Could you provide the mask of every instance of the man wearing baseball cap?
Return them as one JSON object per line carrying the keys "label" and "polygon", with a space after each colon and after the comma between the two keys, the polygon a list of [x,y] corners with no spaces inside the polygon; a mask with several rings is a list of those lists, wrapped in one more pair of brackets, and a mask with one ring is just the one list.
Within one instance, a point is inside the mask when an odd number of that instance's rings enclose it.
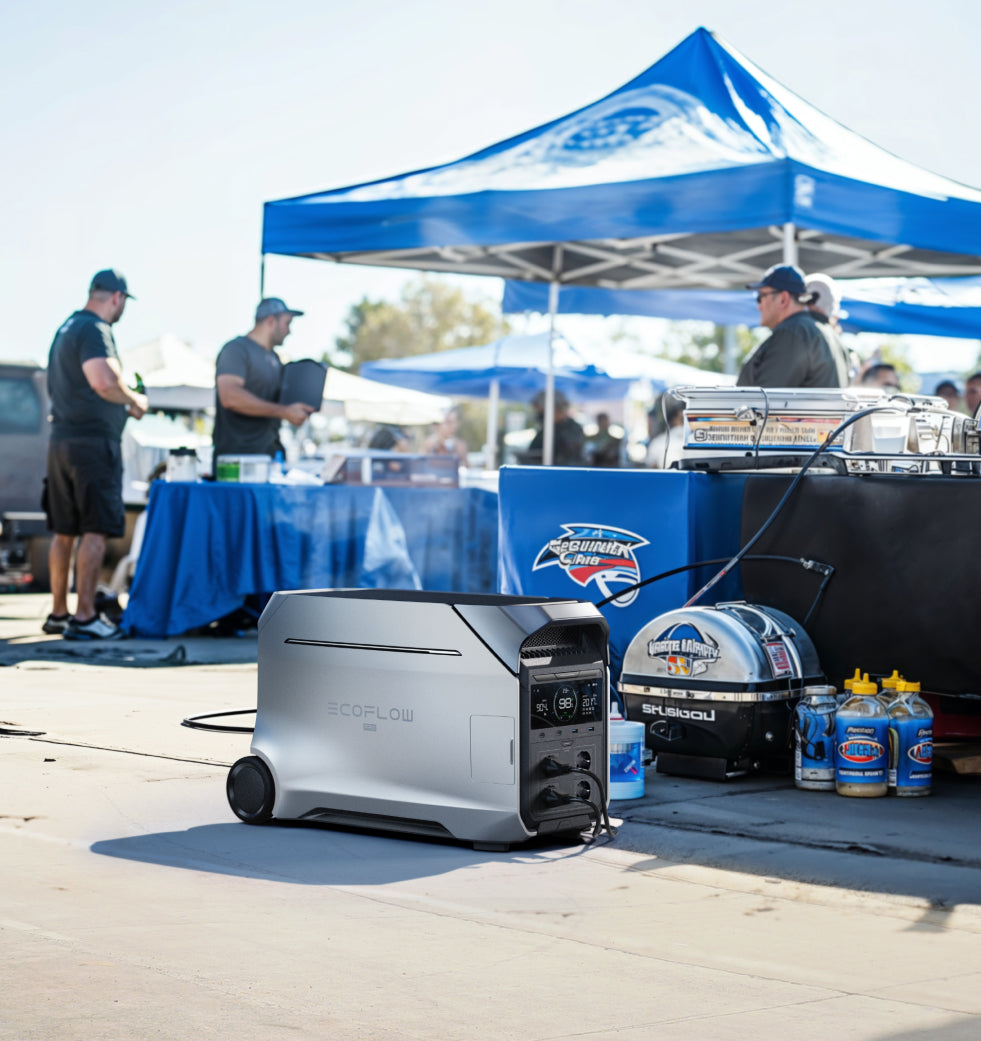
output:
{"label": "man wearing baseball cap", "polygon": [[841,344],[827,323],[818,323],[808,309],[815,296],[807,290],[802,272],[794,265],[775,265],[767,270],[759,282],[748,285],[748,289],[757,290],[756,298],[761,325],[771,330],[771,336],[754,351],[743,365],[737,381],[738,386],[784,387],[843,387],[848,384],[849,362]]}
{"label": "man wearing baseball cap", "polygon": [[223,346],[216,359],[216,412],[213,439],[213,458],[215,466],[219,456],[227,454],[266,454],[273,456],[283,448],[279,438],[280,423],[285,420],[299,427],[315,409],[304,403],[282,403],[278,401],[283,365],[275,351],[289,335],[292,318],[302,316],[304,312],[288,308],[281,298],[264,298],[257,307],[254,328],[245,335],[236,337]]}
{"label": "man wearing baseball cap", "polygon": [[[54,533],[48,557],[53,604],[42,631],[76,640],[113,639],[121,634],[117,627],[96,613],[95,599],[108,538],[124,535],[125,511],[122,495],[121,436],[128,417],[140,419],[148,409],[146,395],[126,387],[111,327],[121,318],[130,295],[125,277],[115,269],[99,270],[91,281],[85,308],[72,314],[58,331],[51,346],[47,368],[48,389],[51,403],[51,426],[44,497],[49,529]],[[76,612],[70,617],[67,605],[72,556],[78,542],[75,563]]]}

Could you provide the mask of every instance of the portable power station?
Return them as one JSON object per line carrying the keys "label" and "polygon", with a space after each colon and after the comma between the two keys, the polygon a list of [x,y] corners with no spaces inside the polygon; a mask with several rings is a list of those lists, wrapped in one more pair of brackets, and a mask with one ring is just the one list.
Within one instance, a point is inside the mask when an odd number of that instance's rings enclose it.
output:
{"label": "portable power station", "polygon": [[342,589],[274,593],[258,623],[258,707],[250,756],[233,764],[226,782],[230,806],[242,821],[301,820],[463,840],[480,849],[504,850],[539,835],[560,836],[571,841],[605,815],[608,796],[608,626],[599,611],[589,602],[545,598],[394,590]]}

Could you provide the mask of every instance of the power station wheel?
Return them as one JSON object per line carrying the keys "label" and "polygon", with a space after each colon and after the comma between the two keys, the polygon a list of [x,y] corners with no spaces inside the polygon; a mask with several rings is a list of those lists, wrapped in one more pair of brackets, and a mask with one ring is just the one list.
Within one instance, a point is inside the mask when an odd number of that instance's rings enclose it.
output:
{"label": "power station wheel", "polygon": [[255,755],[239,759],[230,769],[226,783],[226,791],[229,805],[238,818],[247,824],[263,824],[271,820],[275,794],[273,778],[266,764]]}

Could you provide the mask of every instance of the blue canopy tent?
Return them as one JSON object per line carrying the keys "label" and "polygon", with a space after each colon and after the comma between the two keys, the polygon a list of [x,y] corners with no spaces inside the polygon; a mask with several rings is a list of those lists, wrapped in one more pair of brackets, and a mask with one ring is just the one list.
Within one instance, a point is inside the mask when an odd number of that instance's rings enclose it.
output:
{"label": "blue canopy tent", "polygon": [[725,378],[677,362],[609,349],[599,353],[575,347],[560,335],[539,334],[509,335],[484,345],[363,363],[359,374],[371,380],[419,391],[455,396],[489,398],[487,449],[491,468],[496,441],[497,406],[499,399],[526,401],[545,388],[550,364],[555,387],[571,398],[583,400],[605,400],[624,395],[635,381],[647,380],[656,392],[681,383],[695,384],[718,383]]}
{"label": "blue canopy tent", "polygon": [[[845,331],[975,338],[981,337],[981,277],[952,278],[875,278],[838,281],[846,317],[840,324]],[[570,286],[561,288],[558,300],[558,313],[647,316],[678,320],[700,319],[722,324],[758,325],[758,313],[753,296],[744,290],[614,290],[595,287]],[[508,280],[505,284],[502,306],[503,313],[548,312],[548,286]]]}
{"label": "blue canopy tent", "polygon": [[[558,285],[591,285],[609,288],[731,288],[743,285],[780,260],[839,277],[981,274],[981,193],[907,163],[852,133],[786,89],[713,34],[700,28],[645,72],[596,103],[455,162],[357,186],[265,203],[261,251],[344,262],[490,275],[551,283],[553,327]],[[551,459],[551,378],[547,382],[545,460]]]}

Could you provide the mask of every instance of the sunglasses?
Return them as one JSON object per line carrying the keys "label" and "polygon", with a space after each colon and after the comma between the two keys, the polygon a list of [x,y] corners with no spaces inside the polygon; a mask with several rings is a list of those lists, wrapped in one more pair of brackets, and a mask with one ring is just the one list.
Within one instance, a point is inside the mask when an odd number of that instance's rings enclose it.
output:
{"label": "sunglasses", "polygon": [[768,296],[773,296],[778,295],[782,291],[772,290],[767,291],[762,291],[757,293],[755,299],[757,304],[761,303],[764,298]]}

